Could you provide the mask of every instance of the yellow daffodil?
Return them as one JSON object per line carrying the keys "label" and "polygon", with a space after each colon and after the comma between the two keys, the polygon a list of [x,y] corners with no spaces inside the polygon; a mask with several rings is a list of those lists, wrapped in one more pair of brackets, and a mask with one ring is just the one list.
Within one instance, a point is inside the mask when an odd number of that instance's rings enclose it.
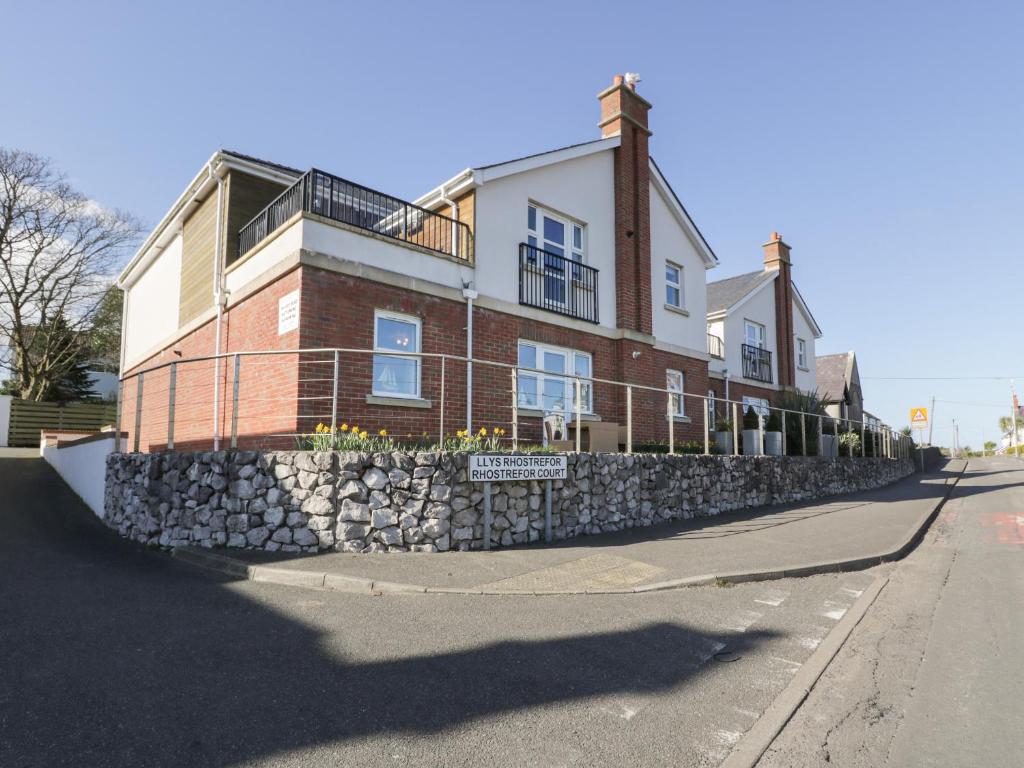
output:
{"label": "yellow daffodil", "polygon": [[478,433],[482,436],[487,436],[488,432],[486,428],[485,427],[481,427]]}
{"label": "yellow daffodil", "polygon": [[351,428],[351,432],[356,435],[358,436],[358,435],[360,431],[358,427],[358,426],[353,425]]}
{"label": "yellow daffodil", "polygon": [[349,428],[348,424],[347,423],[343,423],[339,429],[343,432],[347,432]]}
{"label": "yellow daffodil", "polygon": [[365,440],[368,436],[368,435],[367,431],[363,430],[365,431],[360,432],[360,439],[361,439]]}
{"label": "yellow daffodil", "polygon": [[382,437],[386,437],[388,433],[386,429],[380,429],[378,434]]}

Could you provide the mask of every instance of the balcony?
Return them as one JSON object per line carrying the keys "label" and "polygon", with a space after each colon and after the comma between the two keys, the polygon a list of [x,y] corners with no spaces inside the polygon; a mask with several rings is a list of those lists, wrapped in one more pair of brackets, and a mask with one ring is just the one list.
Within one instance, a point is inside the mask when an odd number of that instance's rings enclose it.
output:
{"label": "balcony", "polygon": [[707,349],[708,353],[712,358],[724,360],[725,356],[724,347],[724,343],[722,339],[709,333],[707,335]]}
{"label": "balcony", "polygon": [[258,245],[299,211],[317,215],[362,230],[420,247],[450,257],[469,262],[473,260],[472,234],[466,224],[399,199],[312,168],[239,231],[239,257],[243,256]]}
{"label": "balcony", "polygon": [[519,283],[519,303],[593,323],[598,323],[598,269],[522,242],[520,246]]}
{"label": "balcony", "polygon": [[742,343],[741,348],[742,369],[743,377],[752,380],[768,383],[772,383],[772,353],[766,349]]}

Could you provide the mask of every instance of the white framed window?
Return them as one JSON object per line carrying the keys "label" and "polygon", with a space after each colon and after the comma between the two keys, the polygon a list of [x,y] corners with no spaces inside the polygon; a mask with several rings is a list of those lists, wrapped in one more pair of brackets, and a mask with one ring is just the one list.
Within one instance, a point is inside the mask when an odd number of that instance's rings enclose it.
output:
{"label": "white framed window", "polygon": [[527,341],[520,341],[518,347],[518,366],[535,370],[519,372],[517,380],[519,407],[540,409],[546,413],[553,412],[568,414],[575,413],[575,376],[581,377],[581,412],[593,414],[593,387],[590,378],[593,374],[592,356],[588,353]]}
{"label": "white framed window", "polygon": [[[567,304],[571,295],[570,281],[581,279],[581,270],[571,266],[571,262],[586,263],[586,229],[584,225],[530,203],[527,209],[527,244],[532,247],[527,256],[527,262],[544,272],[543,297],[546,302],[562,305]],[[539,249],[540,253],[531,249]]]}
{"label": "white framed window", "polygon": [[668,306],[676,308],[682,308],[684,300],[683,283],[683,267],[670,261],[666,261],[665,266],[666,294],[665,302]]}
{"label": "white framed window", "polygon": [[666,387],[672,395],[672,410],[673,416],[681,417],[685,415],[685,405],[683,396],[685,379],[683,372],[671,369],[666,369]]}
{"label": "white framed window", "polygon": [[797,364],[799,368],[806,369],[807,367],[807,362],[806,341],[798,337],[796,341],[797,351]]}
{"label": "white framed window", "polygon": [[753,406],[755,411],[764,418],[767,418],[769,414],[769,403],[768,399],[745,396],[742,397],[743,408],[743,414],[745,414],[749,406]]}
{"label": "white framed window", "polygon": [[762,349],[766,349],[766,342],[765,325],[748,320],[744,320],[744,333],[745,343],[750,346]]}
{"label": "white framed window", "polygon": [[716,394],[714,390],[709,389],[707,393],[707,412],[709,430],[714,431],[716,427],[715,425],[716,419]]}
{"label": "white framed window", "polygon": [[[419,399],[421,390],[421,360],[415,357],[401,357],[383,354],[374,354],[373,361],[372,395]],[[374,352],[420,353],[421,322],[418,317],[377,310],[374,314]]]}

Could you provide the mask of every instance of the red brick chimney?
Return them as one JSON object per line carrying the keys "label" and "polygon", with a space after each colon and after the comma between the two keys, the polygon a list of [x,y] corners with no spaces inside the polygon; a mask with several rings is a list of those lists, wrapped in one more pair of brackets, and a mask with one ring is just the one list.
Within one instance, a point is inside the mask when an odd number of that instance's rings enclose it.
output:
{"label": "red brick chimney", "polygon": [[652,331],[649,168],[648,140],[651,132],[648,128],[648,112],[652,105],[636,93],[637,75],[616,75],[611,86],[598,94],[601,110],[600,127],[605,138],[617,135],[621,137],[620,146],[615,150],[614,169],[615,203],[616,293],[616,321],[619,328],[634,330],[649,335]]}
{"label": "red brick chimney", "polygon": [[791,270],[790,246],[784,242],[778,232],[773,232],[770,241],[763,245],[764,255],[764,270],[769,271],[775,270],[780,273],[775,282],[775,300],[777,365],[779,385],[785,387],[795,387],[795,330],[793,318],[793,292]]}

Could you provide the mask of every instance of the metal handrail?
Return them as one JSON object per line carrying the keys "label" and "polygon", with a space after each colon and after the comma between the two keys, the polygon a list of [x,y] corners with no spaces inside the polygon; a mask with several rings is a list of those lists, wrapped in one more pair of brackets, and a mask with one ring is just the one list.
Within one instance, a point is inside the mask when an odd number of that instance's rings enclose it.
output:
{"label": "metal handrail", "polygon": [[371,188],[313,168],[306,172],[290,187],[278,196],[239,230],[239,257],[248,253],[300,210],[468,262],[473,261],[473,241],[471,229],[465,223]]}
{"label": "metal handrail", "polygon": [[519,303],[598,324],[598,269],[575,260],[525,243],[520,243]]}
{"label": "metal handrail", "polygon": [[725,355],[724,350],[724,342],[721,338],[710,333],[707,333],[707,339],[708,355],[717,359],[724,359]]}
{"label": "metal handrail", "polygon": [[[167,432],[169,447],[173,447],[174,423],[174,381],[177,367],[192,363],[232,358],[235,364],[232,413],[232,446],[235,441],[238,411],[238,374],[241,358],[307,354],[331,354],[330,359],[308,362],[324,364],[334,362],[332,413],[332,425],[336,416],[338,383],[338,360],[340,354],[384,355],[391,357],[440,360],[443,380],[446,360],[506,369],[511,372],[513,446],[517,445],[518,411],[517,381],[519,373],[553,375],[550,371],[514,364],[441,353],[417,353],[354,348],[320,347],[277,350],[259,350],[232,352],[174,360],[149,367],[120,378],[117,433],[121,432],[122,395],[125,382],[136,378],[136,425],[141,418],[143,393],[142,382],[146,375],[165,368],[171,368],[171,390]],[[658,393],[666,398],[666,416],[669,426],[669,452],[673,453],[673,426],[676,402],[701,402],[704,426],[705,453],[710,453],[710,437],[713,427],[708,411],[709,402],[731,406],[734,453],[739,451],[740,416],[743,403],[725,398],[682,392],[670,389],[591,376],[565,374],[558,376],[575,384],[577,421],[581,415],[581,395],[583,383],[611,385],[625,389],[627,414],[627,452],[632,452],[632,395],[634,391]],[[873,449],[873,455],[907,457],[909,444],[904,436],[884,423],[872,430],[864,420],[842,419],[819,413],[810,413],[769,406],[769,410],[779,412],[783,421],[782,434],[786,434],[785,424],[787,416],[801,416],[802,451],[806,455],[807,446],[806,427],[809,418],[813,424],[817,421],[818,434],[823,434],[826,421],[831,425],[834,438],[840,436],[839,423],[860,425],[861,457],[866,455],[864,439],[869,430],[882,449]],[[440,408],[441,436],[443,440],[444,406],[443,393]],[[759,424],[760,434],[765,434],[763,417]],[[314,399],[332,399],[326,395]],[[312,399],[296,396],[294,400]],[[843,432],[855,431],[847,427]],[[785,455],[785,437],[782,450]]]}
{"label": "metal handrail", "polygon": [[744,377],[749,379],[768,383],[772,383],[772,366],[771,362],[772,354],[768,349],[743,343],[741,347],[741,357]]}

